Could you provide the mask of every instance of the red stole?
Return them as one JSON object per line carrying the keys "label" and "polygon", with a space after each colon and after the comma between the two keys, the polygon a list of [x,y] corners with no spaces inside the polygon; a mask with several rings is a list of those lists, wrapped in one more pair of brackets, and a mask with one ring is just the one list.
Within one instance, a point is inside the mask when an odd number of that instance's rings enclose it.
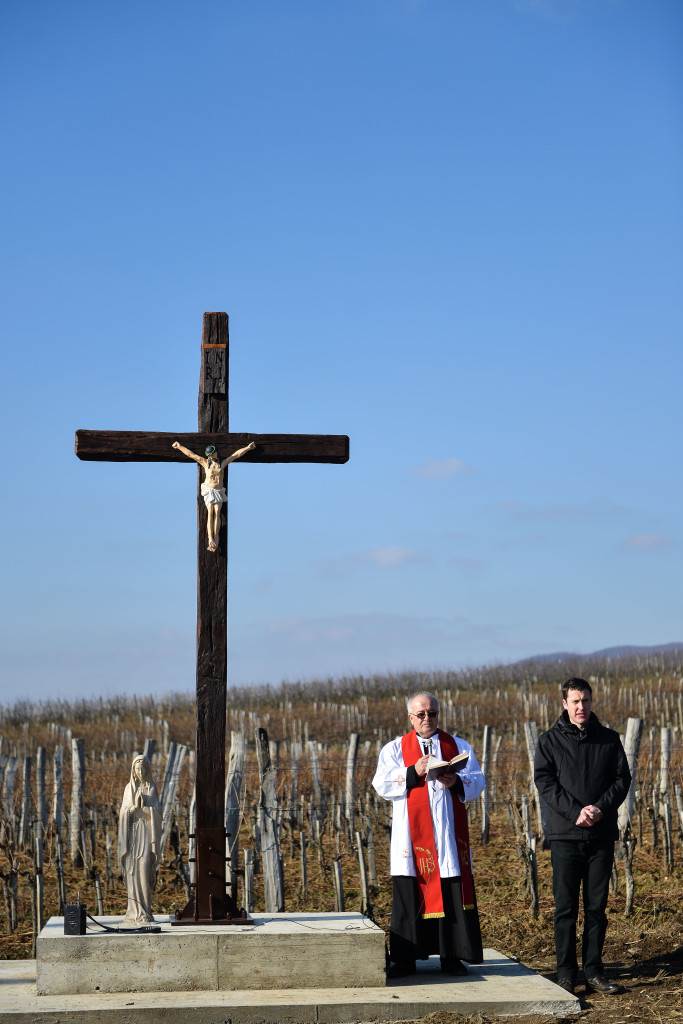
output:
{"label": "red stole", "polygon": [[[426,777],[420,777],[417,785],[407,792],[409,827],[423,918],[444,918],[444,914],[440,875]],[[472,909],[474,905],[474,889],[471,865],[467,810],[452,787],[450,791],[453,804],[456,843],[460,865],[462,901],[465,910]],[[403,760],[406,767],[414,765],[423,754],[416,731],[403,735],[401,742]],[[442,760],[450,760],[458,754],[457,744],[448,733],[438,729]]]}

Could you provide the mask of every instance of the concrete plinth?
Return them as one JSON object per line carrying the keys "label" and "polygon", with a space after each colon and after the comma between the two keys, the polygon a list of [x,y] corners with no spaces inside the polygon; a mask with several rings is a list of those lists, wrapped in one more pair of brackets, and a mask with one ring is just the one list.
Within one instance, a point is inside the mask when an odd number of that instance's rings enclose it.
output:
{"label": "concrete plinth", "polygon": [[[39,995],[211,991],[320,988],[373,987],[385,985],[384,932],[359,913],[284,914],[253,914],[253,924],[232,926],[171,927],[169,915],[158,915],[155,920],[163,929],[158,933],[135,935],[105,933],[93,924],[85,936],[64,936],[62,917],[51,917],[37,939],[37,991]],[[122,918],[102,917],[103,923],[113,927],[121,926]]]}
{"label": "concrete plinth", "polygon": [[500,1016],[534,1014],[564,1017],[581,1012],[579,1001],[551,982],[492,949],[486,949],[484,964],[468,968],[468,977],[448,978],[440,973],[438,957],[419,965],[418,975],[375,988],[334,988],[245,991],[37,996],[35,982],[35,961],[0,961],[0,1020],[5,1024],[183,1024],[357,1024],[363,1022],[414,1020],[437,1012],[467,1015],[481,1013]]}

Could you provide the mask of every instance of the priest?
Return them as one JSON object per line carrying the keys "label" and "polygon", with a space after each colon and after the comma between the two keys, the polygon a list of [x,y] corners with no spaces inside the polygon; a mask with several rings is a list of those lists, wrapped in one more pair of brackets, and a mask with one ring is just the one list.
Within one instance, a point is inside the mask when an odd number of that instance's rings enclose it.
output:
{"label": "priest", "polygon": [[[378,794],[392,803],[391,863],[393,894],[389,950],[390,976],[399,977],[415,973],[417,960],[439,953],[443,972],[454,976],[468,973],[462,960],[477,964],[484,959],[470,855],[466,801],[477,798],[485,787],[484,777],[471,745],[461,737],[453,736],[438,727],[439,704],[432,694],[418,691],[406,700],[411,731],[382,747],[373,785]],[[427,767],[430,757],[447,761],[464,752],[469,756],[463,766],[433,778]]]}

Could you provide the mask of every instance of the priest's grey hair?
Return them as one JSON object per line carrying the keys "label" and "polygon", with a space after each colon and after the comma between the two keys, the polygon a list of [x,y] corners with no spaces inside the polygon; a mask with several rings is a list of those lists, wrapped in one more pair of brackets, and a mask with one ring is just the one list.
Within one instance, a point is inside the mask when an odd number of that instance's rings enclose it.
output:
{"label": "priest's grey hair", "polygon": [[425,691],[417,691],[406,698],[406,706],[408,713],[412,713],[411,708],[413,703],[417,698],[422,697],[429,699],[435,707],[438,712],[439,708],[439,702],[436,696],[429,692]]}

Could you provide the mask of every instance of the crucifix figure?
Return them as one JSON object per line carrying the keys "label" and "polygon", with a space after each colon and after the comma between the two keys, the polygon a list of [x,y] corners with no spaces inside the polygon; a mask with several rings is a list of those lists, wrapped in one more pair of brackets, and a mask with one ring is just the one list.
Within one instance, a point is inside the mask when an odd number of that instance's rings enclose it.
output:
{"label": "crucifix figure", "polygon": [[254,442],[239,449],[220,462],[214,445],[208,445],[205,450],[205,457],[198,456],[179,442],[174,440],[172,446],[197,463],[204,469],[205,476],[200,488],[200,492],[204,500],[207,511],[207,521],[208,551],[215,552],[218,548],[218,537],[220,526],[220,512],[222,504],[228,499],[223,482],[223,472],[228,464],[234,462],[256,446]]}
{"label": "crucifix figure", "polygon": [[[349,456],[349,438],[344,435],[237,434],[228,432],[228,318],[226,313],[204,313],[202,334],[197,433],[77,430],[76,453],[81,460],[185,462],[187,456],[200,464],[197,494],[197,640],[196,685],[197,717],[196,746],[196,828],[195,835],[196,879],[194,893],[183,910],[176,915],[175,924],[243,924],[245,917],[238,909],[233,894],[226,893],[225,833],[224,810],[227,672],[227,517],[220,517],[220,506],[228,500],[228,463],[239,457],[240,462],[282,462],[345,463]],[[232,451],[232,455],[218,463],[218,479],[210,474],[195,451],[206,451],[211,446],[217,451]],[[215,513],[208,507],[201,489],[204,483],[225,494]],[[207,549],[206,536],[215,545],[213,550]],[[209,515],[215,515],[214,529],[210,528]]]}

